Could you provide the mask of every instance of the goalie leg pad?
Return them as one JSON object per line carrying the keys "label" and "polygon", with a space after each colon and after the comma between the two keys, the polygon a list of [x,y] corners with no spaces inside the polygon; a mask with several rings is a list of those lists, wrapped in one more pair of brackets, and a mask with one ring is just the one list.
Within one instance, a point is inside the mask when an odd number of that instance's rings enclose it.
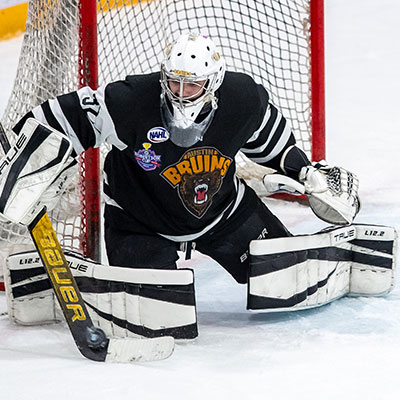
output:
{"label": "goalie leg pad", "polygon": [[396,231],[390,227],[370,225],[353,225],[343,228],[338,228],[312,235],[254,241],[250,245],[251,260],[248,287],[248,309],[262,309],[268,311],[287,311],[317,307],[328,303],[345,295],[362,296],[378,296],[387,294],[393,289],[396,247]]}
{"label": "goalie leg pad", "polygon": [[353,256],[351,272],[350,287],[349,295],[354,296],[370,296],[383,295],[388,293],[394,288],[394,275],[396,262],[397,246],[397,237],[396,232],[393,228],[382,226],[378,226],[358,224],[354,226],[356,230],[356,239],[351,241]]}
{"label": "goalie leg pad", "polygon": [[10,319],[19,324],[24,325],[29,325],[48,324],[62,321],[63,318],[61,310],[56,304],[53,291],[38,254],[32,250],[24,253],[19,253],[24,256],[8,256],[4,273],[5,289],[7,297],[8,315]]}
{"label": "goalie leg pad", "polygon": [[[189,269],[172,270],[138,269],[105,266],[91,262],[67,251],[66,256],[94,324],[111,337],[149,337],[172,336],[178,339],[190,339],[198,336],[196,315],[193,271]],[[8,300],[9,315],[11,319],[20,324],[33,325],[61,321],[63,318],[38,254],[34,251],[8,256],[5,281]]]}

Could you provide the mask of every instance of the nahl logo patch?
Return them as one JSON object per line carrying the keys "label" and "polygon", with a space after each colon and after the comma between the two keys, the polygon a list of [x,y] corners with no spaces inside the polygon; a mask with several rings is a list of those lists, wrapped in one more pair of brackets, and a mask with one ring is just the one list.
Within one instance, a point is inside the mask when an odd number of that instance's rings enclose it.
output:
{"label": "nahl logo patch", "polygon": [[150,142],[155,143],[159,143],[167,141],[169,138],[169,133],[165,128],[161,127],[157,127],[150,129],[147,134],[147,137]]}
{"label": "nahl logo patch", "polygon": [[146,171],[149,171],[157,169],[156,168],[161,166],[161,155],[157,155],[154,151],[149,149],[153,146],[149,143],[143,143],[143,148],[136,152],[137,151],[134,152],[135,156],[136,159],[139,165]]}
{"label": "nahl logo patch", "polygon": [[169,166],[160,173],[172,187],[177,188],[179,197],[187,210],[197,218],[201,218],[212,204],[212,200],[221,187],[223,179],[226,174],[231,163],[232,159],[220,153],[217,149],[210,147],[204,147],[186,151],[178,162]]}

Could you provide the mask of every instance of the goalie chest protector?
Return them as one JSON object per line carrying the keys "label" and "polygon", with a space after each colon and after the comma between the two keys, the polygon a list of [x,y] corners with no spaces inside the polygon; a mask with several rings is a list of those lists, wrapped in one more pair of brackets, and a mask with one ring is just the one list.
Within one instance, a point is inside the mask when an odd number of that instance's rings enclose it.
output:
{"label": "goalie chest protector", "polygon": [[119,205],[106,207],[106,223],[118,229],[139,232],[155,232],[167,235],[183,235],[201,231],[224,212],[228,212],[236,199],[236,188],[234,180],[235,166],[234,156],[260,126],[268,105],[268,94],[262,86],[256,84],[251,77],[240,73],[227,73],[223,83],[218,92],[218,108],[211,123],[202,140],[190,147],[179,147],[169,140],[169,133],[163,126],[160,110],[160,73],[130,76],[125,80],[112,83],[106,87],[105,98],[107,109],[113,121],[118,136],[128,147],[123,151],[113,148],[107,156],[105,167],[107,178],[104,187],[105,194]]}

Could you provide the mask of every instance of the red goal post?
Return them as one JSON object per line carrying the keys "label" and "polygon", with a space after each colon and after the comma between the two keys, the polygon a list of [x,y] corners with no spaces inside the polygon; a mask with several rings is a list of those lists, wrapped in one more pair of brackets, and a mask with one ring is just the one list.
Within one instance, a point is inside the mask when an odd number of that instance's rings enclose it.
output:
{"label": "red goal post", "polygon": [[311,151],[311,159],[315,161],[325,160],[326,155],[325,126],[325,57],[324,34],[324,0],[310,0],[310,55],[311,75],[310,79],[312,116],[311,119],[311,136],[312,140]]}
{"label": "red goal post", "polygon": [[[86,85],[95,88],[100,84],[123,78],[129,74],[153,72],[158,70],[165,46],[182,32],[190,30],[209,34],[221,49],[227,62],[227,69],[247,73],[268,89],[272,100],[291,124],[299,145],[314,160],[325,159],[324,49],[324,0],[318,0],[192,0],[57,0],[29,1],[27,24],[14,89],[1,122],[9,130],[17,120],[33,107],[50,98]],[[82,159],[79,176],[75,184],[60,201],[58,208],[50,214],[62,247],[78,251],[91,259],[101,260],[101,206],[100,202],[101,180],[101,164],[105,150],[89,150]],[[30,239],[24,227],[0,224],[0,243],[9,253],[30,245]],[[260,179],[265,171],[239,157],[237,171],[251,183]]]}
{"label": "red goal post", "polygon": [[[85,256],[97,261],[101,261],[101,204],[100,197],[101,183],[100,160],[100,150],[97,148],[86,151],[80,158],[79,184],[80,188],[81,208],[81,221],[80,221],[82,233],[80,237],[80,249]],[[98,51],[97,28],[97,0],[80,0],[79,50],[78,65],[79,88],[89,86],[93,89],[97,89],[98,85]]]}

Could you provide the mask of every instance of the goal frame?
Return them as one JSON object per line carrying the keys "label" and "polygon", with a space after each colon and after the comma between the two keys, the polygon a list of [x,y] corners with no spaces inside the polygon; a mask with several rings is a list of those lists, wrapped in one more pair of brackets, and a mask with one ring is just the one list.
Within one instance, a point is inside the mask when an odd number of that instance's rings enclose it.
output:
{"label": "goal frame", "polygon": [[[305,14],[296,22],[301,24],[296,29],[305,35],[307,42],[302,46],[308,61],[307,71],[303,71],[301,76],[307,80],[307,106],[301,109],[308,121],[307,130],[312,135],[307,140],[307,151],[313,161],[325,160],[325,107],[324,22],[324,0],[308,0],[303,7]],[[102,10],[109,12],[111,8],[119,8],[126,5],[138,5],[140,10],[143,4],[147,3],[156,5],[161,0],[78,0],[74,1],[79,12],[77,30],[79,29],[79,36],[77,64],[69,75],[74,77],[80,88],[86,86],[96,89],[99,81],[103,79],[103,74],[99,77],[99,71],[104,49],[100,43]],[[101,191],[102,187],[100,165],[102,157],[100,149],[90,149],[82,156],[80,165],[79,200],[82,211],[79,219],[79,211],[74,214],[81,223],[76,237],[74,232],[73,240],[79,239],[79,249],[85,257],[101,262],[103,245],[102,236],[101,201]],[[256,173],[256,166],[247,168],[251,175],[249,184],[257,183],[262,186],[258,178],[263,175]],[[11,245],[18,245],[23,233],[18,230],[10,233],[16,239]],[[15,106],[10,101],[7,111],[12,113],[16,112]],[[233,52],[230,56],[232,60],[230,68],[236,68]],[[288,2],[275,0],[279,6]],[[21,92],[29,98],[31,92]],[[290,0],[294,5],[301,0]],[[22,97],[17,97],[16,102],[26,103],[21,102]],[[232,47],[233,51],[239,52],[239,48]],[[242,170],[246,173],[247,163]],[[139,60],[140,53],[134,53]],[[263,62],[268,60],[264,58],[259,59]],[[164,36],[160,36],[157,40],[162,40]],[[139,51],[144,52],[143,48],[139,47]],[[225,48],[229,54],[230,47]],[[151,19],[151,15],[143,14]],[[64,0],[57,0],[62,4]],[[296,122],[297,116],[292,120]],[[238,164],[239,171],[242,166]],[[286,51],[289,49],[281,47]],[[257,179],[253,181],[255,175]],[[152,68],[157,66],[153,64]]]}
{"label": "goal frame", "polygon": [[[324,46],[324,0],[310,0],[310,55],[311,75],[310,79],[311,95],[311,155],[312,161],[318,161],[326,158],[325,149],[325,66],[324,59],[325,55]],[[81,181],[83,219],[82,217],[84,231],[81,239],[83,252],[85,256],[98,261],[101,259],[101,236],[100,198],[101,194],[100,169],[100,156],[99,149],[91,149],[85,152],[83,166],[84,172]],[[98,87],[97,13],[97,0],[80,0],[81,21],[80,32],[79,75],[79,81],[80,87],[87,85],[94,89]],[[116,0],[116,4],[121,1]]]}

